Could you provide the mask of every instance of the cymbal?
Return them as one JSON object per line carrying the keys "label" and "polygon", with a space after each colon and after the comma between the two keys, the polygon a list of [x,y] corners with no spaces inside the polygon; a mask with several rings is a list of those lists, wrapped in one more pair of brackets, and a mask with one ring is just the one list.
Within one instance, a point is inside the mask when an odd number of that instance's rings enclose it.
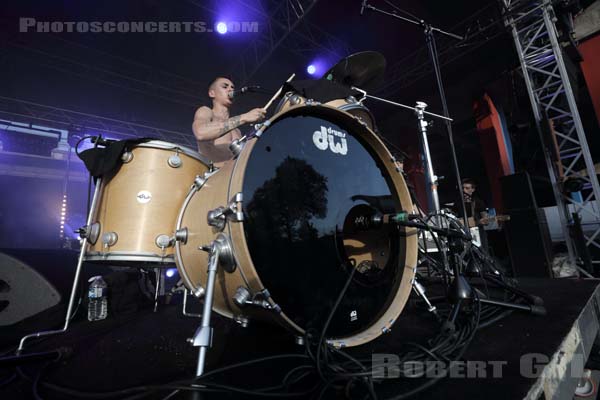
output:
{"label": "cymbal", "polygon": [[334,66],[324,74],[322,78],[348,86],[354,86],[366,90],[373,90],[383,82],[386,65],[386,61],[384,57],[381,53],[373,51],[365,51],[353,54],[341,60]]}

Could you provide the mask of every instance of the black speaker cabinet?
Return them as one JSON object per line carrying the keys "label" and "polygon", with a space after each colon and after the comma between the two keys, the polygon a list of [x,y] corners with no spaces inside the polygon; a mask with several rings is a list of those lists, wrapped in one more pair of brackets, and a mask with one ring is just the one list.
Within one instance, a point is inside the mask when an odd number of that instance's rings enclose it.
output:
{"label": "black speaker cabinet", "polygon": [[504,205],[511,219],[505,225],[508,247],[514,275],[518,277],[552,277],[552,261],[553,257],[552,246],[548,225],[543,209],[538,207],[539,203],[536,194],[535,185],[527,172],[503,177],[501,181]]}
{"label": "black speaker cabinet", "polygon": [[510,258],[512,264],[514,276],[519,277],[552,277],[552,262],[553,256],[551,239],[545,215],[542,209],[521,209],[519,210],[509,210],[510,219],[505,226],[507,237]]}

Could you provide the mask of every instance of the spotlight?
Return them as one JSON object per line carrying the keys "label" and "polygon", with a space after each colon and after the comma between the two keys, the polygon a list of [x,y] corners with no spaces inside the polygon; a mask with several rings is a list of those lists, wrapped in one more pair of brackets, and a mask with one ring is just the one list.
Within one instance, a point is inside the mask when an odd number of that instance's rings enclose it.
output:
{"label": "spotlight", "polygon": [[315,74],[316,70],[316,69],[315,65],[311,64],[307,67],[307,70],[308,74],[312,75]]}
{"label": "spotlight", "polygon": [[226,34],[228,30],[227,25],[226,23],[221,21],[216,24],[216,29],[219,34]]}
{"label": "spotlight", "polygon": [[171,269],[167,269],[166,273],[166,277],[170,278],[174,276],[176,274],[177,270],[176,268],[169,268]]}

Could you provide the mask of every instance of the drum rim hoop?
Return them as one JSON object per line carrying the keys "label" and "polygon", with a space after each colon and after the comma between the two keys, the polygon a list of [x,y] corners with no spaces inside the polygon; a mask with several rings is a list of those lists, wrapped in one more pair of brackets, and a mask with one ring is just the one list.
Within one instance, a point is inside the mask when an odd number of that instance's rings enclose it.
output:
{"label": "drum rim hoop", "polygon": [[186,146],[160,140],[151,140],[143,143],[136,144],[133,148],[140,147],[149,148],[153,148],[165,150],[180,150],[180,152],[199,161],[208,166],[213,162],[198,152]]}

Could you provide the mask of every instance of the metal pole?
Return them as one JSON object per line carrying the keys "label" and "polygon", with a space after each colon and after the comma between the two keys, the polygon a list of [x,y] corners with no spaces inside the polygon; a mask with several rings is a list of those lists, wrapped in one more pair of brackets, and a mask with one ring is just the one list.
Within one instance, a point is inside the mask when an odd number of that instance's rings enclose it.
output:
{"label": "metal pole", "polygon": [[210,324],[215,283],[219,259],[219,246],[214,242],[213,242],[210,249],[208,267],[208,274],[204,304],[202,316],[201,325],[196,332],[193,339],[193,345],[200,347],[199,351],[196,376],[201,376],[204,371],[206,355],[208,349],[212,344],[212,338],[213,330]]}
{"label": "metal pole", "polygon": [[427,130],[428,122],[424,120],[424,110],[427,106],[427,104],[423,102],[417,102],[415,108],[418,120],[419,131],[421,136],[423,147],[429,182],[428,182],[432,197],[433,204],[436,215],[440,213],[440,206],[437,188],[438,183],[437,181],[437,177],[434,172],[431,157],[427,135]]}

